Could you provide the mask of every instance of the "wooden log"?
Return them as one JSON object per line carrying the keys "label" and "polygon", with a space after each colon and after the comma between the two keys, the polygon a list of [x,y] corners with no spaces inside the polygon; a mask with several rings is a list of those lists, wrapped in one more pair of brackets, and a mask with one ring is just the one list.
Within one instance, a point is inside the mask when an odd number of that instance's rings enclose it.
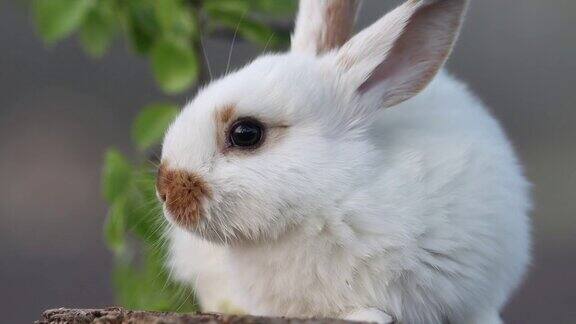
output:
{"label": "wooden log", "polygon": [[183,314],[179,313],[126,310],[120,307],[112,307],[103,309],[75,309],[61,308],[48,310],[43,313],[41,319],[35,322],[38,324],[82,324],[94,323],[105,324],[126,324],[130,323],[159,324],[241,324],[348,324],[355,323],[350,321],[331,319],[305,319],[278,317],[264,317],[244,315],[228,315],[212,313]]}

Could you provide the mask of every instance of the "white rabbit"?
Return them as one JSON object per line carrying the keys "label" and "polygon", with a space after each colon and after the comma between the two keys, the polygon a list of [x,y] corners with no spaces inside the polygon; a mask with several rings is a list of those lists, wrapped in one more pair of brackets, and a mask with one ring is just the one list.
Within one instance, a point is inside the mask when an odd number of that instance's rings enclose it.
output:
{"label": "white rabbit", "polygon": [[169,223],[170,257],[168,262],[175,278],[193,285],[205,311],[230,311],[272,316],[329,317],[380,322],[421,323],[501,323],[499,312],[522,279],[530,259],[529,187],[512,149],[499,124],[461,82],[440,71],[456,39],[466,5],[466,0],[409,0],[349,40],[357,2],[344,0],[302,0],[289,53],[264,55],[247,66],[205,87],[185,108],[166,133],[156,188]]}

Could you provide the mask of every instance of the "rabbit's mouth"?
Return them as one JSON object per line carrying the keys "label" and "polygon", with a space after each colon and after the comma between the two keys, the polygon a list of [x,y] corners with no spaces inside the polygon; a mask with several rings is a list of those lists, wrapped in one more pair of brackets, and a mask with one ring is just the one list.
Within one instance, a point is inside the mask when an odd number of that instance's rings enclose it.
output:
{"label": "rabbit's mouth", "polygon": [[[203,238],[212,242],[224,244],[242,240],[248,240],[247,235],[233,226],[226,226],[226,224],[235,224],[229,220],[235,217],[230,197],[221,197],[214,199],[217,195],[204,179],[195,173],[183,170],[172,169],[163,164],[158,169],[156,188],[156,192],[159,200],[163,203],[164,215],[171,223]],[[214,200],[229,202],[228,203],[214,204]]]}

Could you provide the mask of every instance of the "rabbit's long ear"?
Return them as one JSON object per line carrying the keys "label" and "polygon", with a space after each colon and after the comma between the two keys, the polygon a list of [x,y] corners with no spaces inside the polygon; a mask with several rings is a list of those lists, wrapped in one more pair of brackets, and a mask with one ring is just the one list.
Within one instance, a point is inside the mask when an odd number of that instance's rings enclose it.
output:
{"label": "rabbit's long ear", "polygon": [[318,55],[341,46],[350,38],[354,25],[360,0],[300,0],[299,7],[294,33],[292,37],[292,51],[305,52]]}
{"label": "rabbit's long ear", "polygon": [[335,55],[336,63],[344,78],[359,94],[377,95],[379,107],[390,107],[410,98],[425,88],[445,62],[450,53],[458,34],[467,0],[409,0],[369,27],[362,31],[345,44]]}

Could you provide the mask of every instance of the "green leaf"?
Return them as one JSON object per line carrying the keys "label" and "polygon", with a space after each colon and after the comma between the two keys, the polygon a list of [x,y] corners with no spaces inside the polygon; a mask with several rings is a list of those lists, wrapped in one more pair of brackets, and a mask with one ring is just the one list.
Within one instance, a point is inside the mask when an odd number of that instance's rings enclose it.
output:
{"label": "green leaf", "polygon": [[204,6],[207,10],[211,10],[215,9],[229,12],[233,11],[241,13],[246,12],[264,13],[270,15],[286,15],[295,11],[297,2],[294,0],[204,0]]}
{"label": "green leaf", "polygon": [[140,54],[148,54],[156,40],[161,36],[161,32],[154,9],[154,1],[148,0],[130,0],[125,3],[126,17],[126,22],[129,38],[134,49]]}
{"label": "green leaf", "polygon": [[155,178],[154,173],[142,168],[138,173],[134,181],[135,189],[129,194],[128,207],[127,229],[138,236],[143,242],[151,244],[159,244],[163,242],[164,226],[165,223],[163,218],[162,209],[155,194]]}
{"label": "green leaf", "polygon": [[281,35],[275,31],[270,27],[258,21],[254,20],[246,19],[243,23],[238,26],[238,32],[246,39],[255,43],[259,44],[263,46],[278,47],[281,43]]}
{"label": "green leaf", "polygon": [[159,24],[163,37],[167,39],[178,39],[183,44],[187,44],[194,39],[195,39],[198,33],[198,23],[196,13],[193,7],[184,4],[182,0],[164,0],[160,1],[156,1],[155,6],[156,18]]}
{"label": "green leaf", "polygon": [[296,1],[292,0],[280,0],[282,1],[274,0],[248,0],[251,6],[252,10],[268,14],[277,15],[286,15],[292,13],[296,10],[297,4],[296,6]]}
{"label": "green leaf", "polygon": [[265,24],[253,18],[235,11],[221,10],[221,8],[215,8],[209,12],[209,14],[213,20],[227,27],[232,30],[238,30],[239,35],[248,40],[263,46],[275,48],[285,44],[289,38],[289,36],[278,32]]}
{"label": "green leaf", "polygon": [[190,289],[179,285],[171,281],[168,274],[163,265],[166,256],[166,252],[162,250],[155,250],[150,246],[144,246],[143,253],[144,262],[138,267],[134,264],[119,260],[114,270],[113,276],[114,284],[120,304],[126,308],[139,309],[144,309],[154,311],[168,311],[193,312],[198,310],[193,293]]}
{"label": "green leaf", "polygon": [[250,13],[257,13],[265,14],[269,17],[270,15],[275,16],[284,16],[293,13],[297,6],[295,0],[204,0],[204,9],[209,12],[216,11],[235,13],[240,15]]}
{"label": "green leaf", "polygon": [[[127,209],[126,230],[137,236],[140,241],[147,244],[161,244],[164,240],[163,234],[165,233],[164,226],[165,224],[162,209],[156,198],[154,180],[147,184],[149,186],[146,190],[146,194],[139,188],[131,192],[128,198],[127,205]],[[139,182],[143,179],[136,179],[135,182]],[[147,194],[149,191],[152,194]]]}
{"label": "green leaf", "polygon": [[250,1],[240,0],[205,0],[203,7],[207,11],[209,15],[212,13],[224,12],[234,14],[238,17],[245,15],[249,12],[251,6]]}
{"label": "green leaf", "polygon": [[151,309],[161,311],[173,310],[178,307],[179,311],[188,312],[196,310],[193,292],[186,288],[178,285],[171,281],[164,265],[166,258],[166,251],[162,249],[155,249],[149,246],[144,249],[145,263],[144,262],[145,269],[142,273],[142,281],[145,282],[148,289],[148,297],[147,306]]}
{"label": "green leaf", "polygon": [[152,67],[156,80],[164,91],[171,94],[180,92],[186,90],[196,82],[198,77],[199,71],[197,56],[194,50],[176,41],[163,40],[154,45],[151,53]]}
{"label": "green leaf", "polygon": [[171,31],[175,23],[175,19],[183,9],[182,2],[181,0],[163,0],[155,2],[155,10],[157,19],[160,26],[163,31]]}
{"label": "green leaf", "polygon": [[115,34],[117,21],[116,22],[114,3],[109,0],[100,0],[88,13],[81,27],[80,34],[80,40],[86,52],[95,57],[99,57],[103,55],[109,47]]}
{"label": "green leaf", "polygon": [[177,115],[179,111],[177,106],[172,104],[153,104],[144,108],[137,117],[132,128],[132,137],[137,146],[141,150],[145,150],[159,143],[163,137],[168,127]]}
{"label": "green leaf", "polygon": [[[116,294],[116,297],[121,305],[127,308],[138,309],[138,287],[139,273],[125,260],[119,259],[121,260],[116,260],[116,264],[113,273],[113,282]],[[139,308],[143,310],[148,308]]]}
{"label": "green leaf", "polygon": [[128,161],[121,153],[113,149],[111,149],[106,152],[103,173],[103,194],[107,201],[112,204],[126,194],[129,189],[132,173],[131,167]]}
{"label": "green leaf", "polygon": [[45,41],[51,44],[68,36],[79,27],[88,11],[93,3],[91,0],[35,0],[33,3],[33,10],[38,29],[41,35]]}
{"label": "green leaf", "polygon": [[118,199],[113,203],[106,221],[104,230],[105,236],[105,240],[110,249],[117,255],[121,255],[125,250],[125,223],[126,213],[125,206],[126,208],[125,199],[120,198],[122,199]]}

